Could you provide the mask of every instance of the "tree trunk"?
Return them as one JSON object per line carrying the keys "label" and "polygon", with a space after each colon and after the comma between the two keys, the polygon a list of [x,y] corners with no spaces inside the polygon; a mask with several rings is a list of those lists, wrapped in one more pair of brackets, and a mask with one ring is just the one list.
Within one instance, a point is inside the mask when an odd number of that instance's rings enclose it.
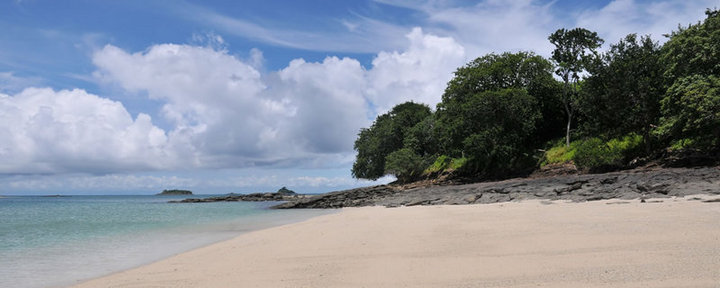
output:
{"label": "tree trunk", "polygon": [[568,114],[568,118],[566,130],[566,147],[570,147],[570,139],[571,121],[571,114]]}
{"label": "tree trunk", "polygon": [[571,103],[564,103],[565,108],[567,115],[566,137],[566,147],[570,148],[570,137],[571,123],[573,114],[572,107],[570,107]]}

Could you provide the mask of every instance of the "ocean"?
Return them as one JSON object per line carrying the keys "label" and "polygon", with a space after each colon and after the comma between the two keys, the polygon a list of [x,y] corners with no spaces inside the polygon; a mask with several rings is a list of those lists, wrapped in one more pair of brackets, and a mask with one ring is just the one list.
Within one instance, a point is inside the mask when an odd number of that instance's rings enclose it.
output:
{"label": "ocean", "polygon": [[267,208],[278,203],[264,202],[230,202],[169,204],[169,200],[184,199],[188,196],[75,196],[63,197],[11,196],[0,198],[0,287],[63,287],[86,280],[150,263],[189,250],[232,238],[242,233],[259,229],[296,222],[331,212],[326,210],[272,210]]}

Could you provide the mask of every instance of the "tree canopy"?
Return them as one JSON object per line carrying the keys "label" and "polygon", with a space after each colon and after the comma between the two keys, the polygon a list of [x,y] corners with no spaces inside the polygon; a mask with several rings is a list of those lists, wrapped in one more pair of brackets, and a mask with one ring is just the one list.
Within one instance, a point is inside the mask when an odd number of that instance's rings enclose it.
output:
{"label": "tree canopy", "polygon": [[[596,33],[582,28],[558,29],[547,38],[556,47],[549,60],[530,52],[488,54],[477,58],[456,70],[434,112],[426,105],[409,102],[398,105],[387,113],[378,116],[370,127],[361,129],[354,147],[358,155],[351,171],[355,178],[376,179],[388,174],[396,176],[399,181],[408,182],[443,169],[450,169],[462,175],[484,179],[505,177],[525,173],[547,163],[573,161],[579,168],[592,170],[624,168],[639,157],[647,159],[686,149],[705,152],[720,163],[720,13],[716,10],[707,10],[705,20],[670,33],[668,41],[662,46],[648,36],[627,35],[601,54],[597,50],[604,42]],[[579,139],[570,141],[573,123],[577,129],[572,133]]]}

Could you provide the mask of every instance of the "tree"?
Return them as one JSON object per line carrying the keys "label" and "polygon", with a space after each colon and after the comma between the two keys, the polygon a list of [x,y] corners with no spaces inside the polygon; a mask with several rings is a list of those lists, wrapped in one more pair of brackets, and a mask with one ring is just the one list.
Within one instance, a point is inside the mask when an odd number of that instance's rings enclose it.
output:
{"label": "tree", "polygon": [[418,155],[423,157],[436,155],[440,152],[437,132],[436,120],[433,114],[425,118],[410,129],[406,131],[403,146],[411,149]]}
{"label": "tree", "polygon": [[579,105],[586,119],[586,130],[595,135],[602,134],[608,138],[619,137],[633,132],[642,135],[647,155],[651,149],[650,130],[658,125],[660,114],[660,100],[664,93],[665,84],[662,76],[664,68],[660,61],[660,46],[648,36],[643,36],[638,43],[637,34],[630,34],[616,44],[612,45],[609,51],[603,55],[600,65],[588,68],[592,75],[586,79],[583,88],[583,96],[579,100]]}
{"label": "tree", "polygon": [[655,132],[666,140],[677,143],[682,142],[703,150],[718,150],[720,143],[720,73],[720,10],[706,10],[707,18],[702,22],[684,28],[680,27],[668,35],[669,39],[661,49],[662,54],[661,61],[666,67],[665,78],[671,85],[661,102],[662,108],[661,126]]}
{"label": "tree", "polygon": [[720,77],[713,75],[706,76],[702,75],[695,75],[679,79],[668,90],[667,95],[662,101],[662,108],[663,116],[659,130],[660,134],[676,141],[681,140],[689,140],[694,148],[707,149],[711,150],[716,149],[720,146]]}
{"label": "tree", "polygon": [[540,129],[542,135],[536,138],[554,137],[556,133],[552,128],[557,120],[555,111],[561,104],[555,93],[557,83],[552,76],[552,64],[543,58],[531,52],[525,52],[511,53],[507,52],[502,54],[489,54],[478,58],[457,70],[454,77],[449,83],[442,97],[442,102],[437,105],[436,120],[437,140],[442,152],[454,157],[462,157],[465,146],[464,140],[474,132],[478,124],[466,116],[467,109],[462,106],[472,99],[477,93],[513,88],[526,90],[527,94],[536,99],[535,104],[539,106],[543,119]]}
{"label": "tree", "polygon": [[498,90],[486,91],[472,95],[467,102],[462,105],[463,117],[467,122],[473,124],[463,142],[465,155],[468,159],[466,171],[492,177],[514,172],[527,168],[528,164],[533,165],[531,148],[532,144],[530,140],[535,128],[536,121],[541,117],[536,100],[523,89],[510,88]]}
{"label": "tree", "polygon": [[549,41],[555,46],[551,59],[555,62],[556,66],[555,73],[563,80],[564,86],[562,97],[562,102],[567,116],[566,135],[566,146],[569,147],[570,143],[570,131],[573,117],[576,111],[580,79],[580,75],[598,58],[596,49],[600,47],[604,41],[598,36],[596,32],[592,32],[583,28],[576,28],[571,30],[559,29],[548,37]]}
{"label": "tree", "polygon": [[669,39],[662,48],[662,60],[666,67],[665,76],[673,81],[691,75],[720,75],[720,10],[706,10],[707,18],[701,23],[690,25],[686,28],[680,27],[675,31],[668,35]]}
{"label": "tree", "polygon": [[418,155],[410,148],[403,148],[387,155],[386,160],[386,168],[385,173],[396,176],[396,177],[400,182],[405,183],[409,182],[417,178],[423,171],[427,164],[422,157]]}
{"label": "tree", "polygon": [[358,178],[375,180],[386,175],[386,157],[391,153],[403,148],[405,136],[411,128],[432,114],[429,107],[425,105],[411,102],[407,102],[396,106],[389,112],[378,116],[371,127],[361,129],[354,144],[354,148],[358,153],[351,171],[353,177]]}

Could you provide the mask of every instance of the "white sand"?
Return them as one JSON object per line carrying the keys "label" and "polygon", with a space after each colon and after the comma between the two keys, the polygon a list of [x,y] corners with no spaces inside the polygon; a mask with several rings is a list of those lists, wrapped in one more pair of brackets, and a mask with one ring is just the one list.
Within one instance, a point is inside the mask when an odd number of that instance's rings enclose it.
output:
{"label": "white sand", "polygon": [[661,203],[640,203],[636,200],[623,204],[607,204],[624,202],[619,200],[584,203],[566,203],[558,202],[548,205],[536,201],[487,205],[410,207],[406,208],[344,208],[341,213],[317,217],[305,222],[248,233],[231,240],[178,255],[152,264],[83,283],[76,287],[720,287],[720,203],[705,203],[683,199],[666,199]]}

